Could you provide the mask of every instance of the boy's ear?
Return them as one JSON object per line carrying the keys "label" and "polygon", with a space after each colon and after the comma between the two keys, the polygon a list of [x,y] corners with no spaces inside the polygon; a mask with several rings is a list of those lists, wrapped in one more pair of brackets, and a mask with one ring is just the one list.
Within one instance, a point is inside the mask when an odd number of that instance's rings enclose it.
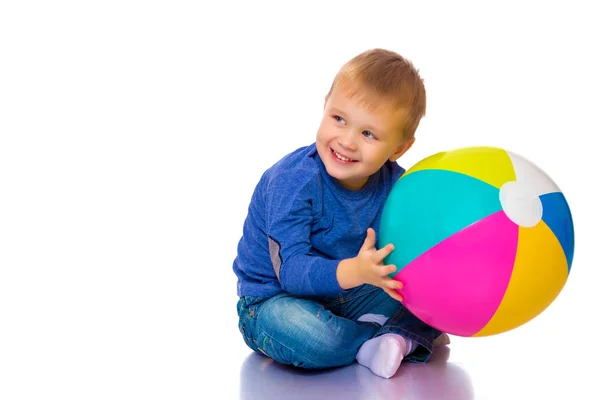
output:
{"label": "boy's ear", "polygon": [[398,160],[403,154],[411,148],[415,141],[416,140],[414,136],[413,137],[407,140],[402,142],[401,144],[392,155],[389,159],[390,161],[394,162]]}

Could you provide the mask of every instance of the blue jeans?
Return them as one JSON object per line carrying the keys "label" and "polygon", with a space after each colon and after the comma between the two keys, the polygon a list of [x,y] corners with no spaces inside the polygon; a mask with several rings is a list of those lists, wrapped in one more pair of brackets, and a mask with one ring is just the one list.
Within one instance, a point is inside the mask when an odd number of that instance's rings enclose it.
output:
{"label": "blue jeans", "polygon": [[[368,284],[352,289],[347,295],[324,299],[294,296],[288,293],[282,293],[270,298],[244,296],[239,299],[237,306],[239,321],[239,328],[246,343],[252,350],[265,354],[278,363],[287,364],[309,369],[322,369],[348,365],[354,362],[359,349],[363,343],[370,339],[386,333],[396,333],[414,341],[418,346],[405,360],[417,363],[425,363],[433,352],[432,343],[441,333],[418,319],[399,302],[392,298],[380,288]],[[374,322],[357,321],[363,314],[382,314],[389,319],[381,326]]]}

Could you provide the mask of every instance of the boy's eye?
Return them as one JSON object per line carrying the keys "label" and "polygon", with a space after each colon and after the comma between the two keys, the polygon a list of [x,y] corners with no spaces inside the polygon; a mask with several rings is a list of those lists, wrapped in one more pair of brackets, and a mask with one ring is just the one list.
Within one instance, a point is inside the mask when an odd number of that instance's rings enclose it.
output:
{"label": "boy's eye", "polygon": [[362,134],[367,137],[370,138],[375,138],[375,137],[372,132],[368,131],[363,131]]}
{"label": "boy's eye", "polygon": [[333,117],[336,121],[341,123],[345,123],[344,119],[341,117],[337,115],[334,115]]}

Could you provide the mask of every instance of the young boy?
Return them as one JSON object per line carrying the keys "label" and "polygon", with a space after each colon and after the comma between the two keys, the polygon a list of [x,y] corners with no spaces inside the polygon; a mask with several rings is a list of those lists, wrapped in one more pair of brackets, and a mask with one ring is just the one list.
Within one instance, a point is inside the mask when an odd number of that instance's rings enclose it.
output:
{"label": "young boy", "polygon": [[[441,333],[416,318],[401,303],[402,299],[395,289],[401,289],[403,284],[388,277],[396,266],[383,264],[384,258],[393,251],[393,244],[383,244],[378,250],[377,235],[382,209],[392,186],[405,170],[395,162],[414,144],[416,130],[426,108],[426,92],[421,78],[411,63],[392,51],[375,49],[360,54],[349,61],[338,72],[325,99],[323,117],[314,143],[286,155],[263,174],[252,197],[233,268],[237,278],[239,328],[247,345],[281,363],[309,369],[318,369],[348,365],[356,361],[381,377],[388,378],[395,374],[402,360],[425,363],[433,351],[433,342]],[[447,344],[447,336],[441,336],[442,344]]]}

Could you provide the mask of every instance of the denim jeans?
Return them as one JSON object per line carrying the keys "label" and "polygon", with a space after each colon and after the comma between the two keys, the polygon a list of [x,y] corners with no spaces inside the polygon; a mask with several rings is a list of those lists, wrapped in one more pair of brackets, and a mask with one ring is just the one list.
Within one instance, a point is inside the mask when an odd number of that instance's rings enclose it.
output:
{"label": "denim jeans", "polygon": [[[270,298],[246,296],[240,298],[237,305],[239,320],[239,328],[246,343],[252,350],[263,353],[279,363],[292,365],[308,369],[322,369],[348,365],[354,362],[360,346],[368,340],[386,333],[396,333],[414,341],[419,346],[404,359],[416,363],[425,363],[433,352],[432,343],[441,333],[418,319],[398,301],[392,298],[380,288],[369,285],[364,285],[351,290],[346,295],[324,299],[294,296],[288,293],[282,293]],[[363,314],[381,314],[389,319],[381,326],[374,322],[357,321]]]}

